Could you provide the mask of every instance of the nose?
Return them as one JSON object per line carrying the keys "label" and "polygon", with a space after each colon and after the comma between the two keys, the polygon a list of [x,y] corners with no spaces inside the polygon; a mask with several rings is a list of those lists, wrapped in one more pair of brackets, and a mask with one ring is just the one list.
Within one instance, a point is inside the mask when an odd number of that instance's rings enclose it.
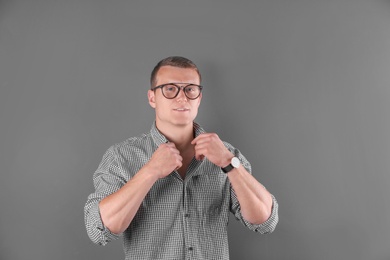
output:
{"label": "nose", "polygon": [[184,90],[185,92],[184,87],[180,87],[180,89],[177,97],[175,98],[178,100],[187,100],[187,95],[186,97]]}

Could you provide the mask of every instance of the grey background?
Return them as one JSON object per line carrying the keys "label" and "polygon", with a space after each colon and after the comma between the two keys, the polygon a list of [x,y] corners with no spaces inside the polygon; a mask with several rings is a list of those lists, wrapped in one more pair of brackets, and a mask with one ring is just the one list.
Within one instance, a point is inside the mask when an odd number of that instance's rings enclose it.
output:
{"label": "grey background", "polygon": [[280,222],[274,234],[263,236],[248,231],[232,218],[229,228],[231,259],[340,259],[390,260],[390,173],[390,120],[390,1],[321,1],[317,0],[231,1],[114,1],[60,0],[14,1],[0,0],[0,179],[0,259],[123,259],[122,244],[118,241],[104,247],[92,244],[86,234],[83,218],[83,207],[89,193],[93,191],[92,176],[107,148],[111,145],[149,130],[155,115],[147,103],[146,92],[149,86],[149,74],[158,60],[171,55],[182,55],[194,60],[203,72],[204,96],[197,121],[208,131],[215,132],[241,150],[252,163],[254,174],[278,199],[280,206]]}

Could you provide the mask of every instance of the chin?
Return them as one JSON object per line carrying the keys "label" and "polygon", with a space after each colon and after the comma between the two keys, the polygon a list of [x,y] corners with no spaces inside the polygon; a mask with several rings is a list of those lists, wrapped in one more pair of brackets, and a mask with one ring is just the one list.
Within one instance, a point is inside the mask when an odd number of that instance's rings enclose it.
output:
{"label": "chin", "polygon": [[160,123],[168,126],[169,125],[173,127],[187,127],[188,125],[192,125],[195,119],[196,118],[190,117],[178,117],[170,116],[172,117],[159,118]]}
{"label": "chin", "polygon": [[172,124],[176,126],[183,127],[190,125],[188,124],[193,124],[193,121],[187,121],[183,122],[185,121],[182,121],[178,122],[173,122]]}
{"label": "chin", "polygon": [[178,119],[174,120],[171,120],[171,124],[177,126],[183,126],[181,127],[188,126],[189,124],[193,124],[194,119]]}

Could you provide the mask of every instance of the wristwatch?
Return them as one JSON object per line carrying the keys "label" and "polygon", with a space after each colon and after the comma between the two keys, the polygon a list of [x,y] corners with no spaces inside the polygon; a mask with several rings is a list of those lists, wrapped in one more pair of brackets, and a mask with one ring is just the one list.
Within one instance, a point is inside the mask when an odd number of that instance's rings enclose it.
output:
{"label": "wristwatch", "polygon": [[229,172],[234,168],[239,168],[240,164],[240,160],[236,157],[233,157],[231,160],[230,164],[229,165],[225,167],[221,167],[221,168],[224,173],[228,173]]}

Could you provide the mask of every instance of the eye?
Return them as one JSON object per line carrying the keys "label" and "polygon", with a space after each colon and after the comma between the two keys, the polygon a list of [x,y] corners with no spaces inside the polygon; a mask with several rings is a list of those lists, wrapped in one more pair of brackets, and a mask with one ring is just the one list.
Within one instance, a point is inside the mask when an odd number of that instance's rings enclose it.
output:
{"label": "eye", "polygon": [[164,91],[168,93],[169,92],[176,92],[176,90],[177,90],[175,85],[165,85],[164,87]]}
{"label": "eye", "polygon": [[195,86],[189,85],[191,86],[187,86],[185,89],[186,92],[190,93],[191,92],[195,92],[196,90],[196,86]]}

